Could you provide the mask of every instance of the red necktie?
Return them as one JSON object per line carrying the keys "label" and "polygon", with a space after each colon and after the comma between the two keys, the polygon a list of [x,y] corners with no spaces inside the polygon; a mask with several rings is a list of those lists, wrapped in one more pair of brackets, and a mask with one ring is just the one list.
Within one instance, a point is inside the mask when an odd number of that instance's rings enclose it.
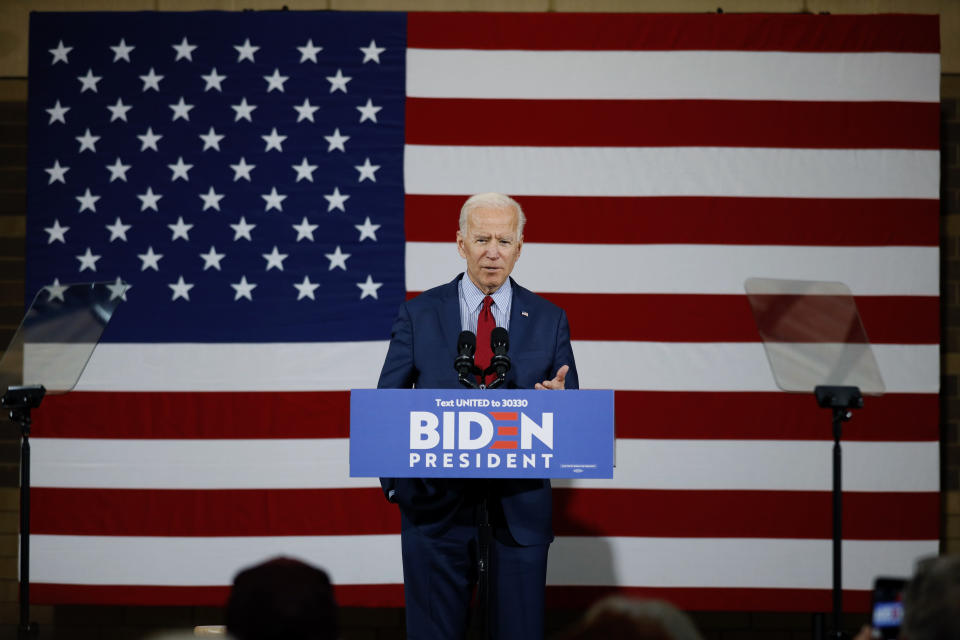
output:
{"label": "red necktie", "polygon": [[[477,346],[475,356],[475,365],[484,371],[489,365],[492,357],[491,342],[491,334],[496,325],[494,318],[490,309],[493,301],[489,295],[484,298],[482,308],[479,314],[477,328]],[[484,376],[480,375],[477,382],[484,383],[485,381]]]}

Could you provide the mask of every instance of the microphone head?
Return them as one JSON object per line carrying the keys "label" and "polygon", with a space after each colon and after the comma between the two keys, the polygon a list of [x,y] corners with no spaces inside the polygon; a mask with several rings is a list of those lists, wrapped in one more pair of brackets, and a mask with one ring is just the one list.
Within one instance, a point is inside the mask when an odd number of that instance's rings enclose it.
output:
{"label": "microphone head", "polygon": [[507,330],[502,327],[495,327],[491,333],[491,350],[493,354],[505,355],[509,348],[509,339]]}
{"label": "microphone head", "polygon": [[457,351],[461,354],[465,353],[472,356],[475,352],[476,348],[476,335],[470,331],[463,331],[458,335],[457,346]]}

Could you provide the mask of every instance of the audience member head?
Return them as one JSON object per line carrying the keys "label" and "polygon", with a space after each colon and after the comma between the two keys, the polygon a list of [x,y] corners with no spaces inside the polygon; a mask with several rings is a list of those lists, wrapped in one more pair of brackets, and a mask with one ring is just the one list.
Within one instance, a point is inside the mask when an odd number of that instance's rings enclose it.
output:
{"label": "audience member head", "polygon": [[955,640],[960,637],[960,556],[952,555],[925,559],[919,563],[915,574],[908,584],[904,596],[904,617],[900,635],[902,640]]}
{"label": "audience member head", "polygon": [[702,637],[689,617],[671,604],[661,601],[632,599],[619,596],[610,596],[596,603],[575,626],[559,636],[557,640],[702,640]]}
{"label": "audience member head", "polygon": [[226,630],[237,640],[335,640],[338,636],[337,608],[330,579],[324,571],[294,559],[278,557],[242,571],[235,578],[226,609]]}

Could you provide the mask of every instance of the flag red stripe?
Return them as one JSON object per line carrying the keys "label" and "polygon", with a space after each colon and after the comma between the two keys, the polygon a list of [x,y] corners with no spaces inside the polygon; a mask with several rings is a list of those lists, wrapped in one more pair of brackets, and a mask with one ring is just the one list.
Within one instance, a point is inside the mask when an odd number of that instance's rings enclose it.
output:
{"label": "flag red stripe", "polygon": [[[529,242],[607,244],[736,244],[846,246],[939,246],[939,201],[923,199],[846,199],[703,197],[580,197],[524,196],[518,199],[529,216],[523,239]],[[458,212],[468,195],[424,195],[406,194],[405,199],[405,230],[407,242],[453,242],[457,229]]]}
{"label": "flag red stripe", "polygon": [[[540,292],[543,296],[566,310],[573,340],[647,341],[664,342],[757,342],[761,339],[746,295],[626,294],[578,294]],[[930,296],[862,296],[855,299],[863,326],[870,341],[879,344],[940,344],[939,312],[939,298]],[[819,341],[850,342],[846,334],[828,332]],[[415,297],[419,292],[407,292],[407,299]]]}
{"label": "flag red stripe", "polygon": [[[744,610],[748,602],[750,611],[825,611],[831,607],[831,592],[827,589],[786,589],[615,587],[593,587],[547,586],[547,606],[551,609],[585,608],[605,595],[618,594],[641,598],[656,598],[666,600],[687,611]],[[178,586],[90,585],[31,583],[31,604],[93,604],[167,606],[204,606],[223,607],[229,595],[230,586],[208,586],[200,587]],[[356,585],[335,585],[335,597],[340,607],[400,607],[404,605],[403,584]],[[844,590],[844,611],[863,612],[869,609],[870,591]]]}
{"label": "flag red stripe", "polygon": [[406,143],[427,145],[644,147],[695,146],[806,148],[939,149],[939,103],[879,102],[816,102],[717,100],[549,100],[407,98],[406,105]]}
{"label": "flag red stripe", "polygon": [[939,53],[939,28],[937,16],[907,15],[844,15],[831,16],[759,14],[724,15],[721,19],[709,14],[471,13],[439,13],[413,12],[408,14],[407,45],[412,48],[551,50],[734,50],[757,51],[859,52],[869,51]]}
{"label": "flag red stripe", "polygon": [[[33,533],[42,534],[147,536],[302,536],[399,534],[399,511],[385,500],[380,488],[277,490],[172,490],[35,488],[31,524]],[[554,528],[557,536],[603,536],[828,539],[831,535],[831,493],[808,491],[735,491],[587,489],[554,489]],[[879,540],[927,540],[939,537],[939,497],[937,493],[869,493],[845,492],[843,533],[846,539]]]}
{"label": "flag red stripe", "polygon": [[[345,438],[349,436],[349,391],[285,393],[216,392],[192,394],[153,392],[78,392],[45,398],[42,409],[34,413],[33,437],[100,438],[239,438]],[[818,407],[811,394],[748,392],[739,393],[616,391],[615,396],[617,437],[624,438],[706,439],[832,440],[828,414]],[[844,441],[939,441],[939,402],[936,394],[889,394],[879,397],[866,397],[864,410],[855,412],[854,419],[844,426]],[[78,415],[105,417],[81,423],[73,419]],[[330,416],[329,422],[316,419],[318,415]],[[109,417],[104,415],[103,407],[110,407]]]}
{"label": "flag red stripe", "polygon": [[[542,293],[545,297],[566,310],[573,340],[606,340],[674,342],[757,342],[761,339],[746,295],[621,294],[584,294]],[[855,299],[864,329],[870,342],[888,344],[940,344],[939,298],[927,296],[860,296]],[[820,341],[850,342],[846,335],[825,329]]]}

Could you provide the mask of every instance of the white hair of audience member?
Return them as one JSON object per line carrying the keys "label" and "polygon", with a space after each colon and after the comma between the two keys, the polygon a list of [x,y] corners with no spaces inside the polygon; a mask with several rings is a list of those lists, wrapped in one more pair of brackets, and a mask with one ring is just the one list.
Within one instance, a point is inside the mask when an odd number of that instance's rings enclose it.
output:
{"label": "white hair of audience member", "polygon": [[906,640],[955,640],[960,637],[960,556],[955,555],[926,558],[919,562],[916,572],[907,585],[904,595],[904,615],[900,637]]}
{"label": "white hair of audience member", "polygon": [[467,199],[461,209],[459,220],[459,230],[464,237],[467,232],[468,215],[473,209],[486,208],[498,210],[515,209],[518,215],[517,234],[519,240],[522,235],[526,219],[525,215],[519,203],[512,198],[504,194],[489,192],[474,195]]}

